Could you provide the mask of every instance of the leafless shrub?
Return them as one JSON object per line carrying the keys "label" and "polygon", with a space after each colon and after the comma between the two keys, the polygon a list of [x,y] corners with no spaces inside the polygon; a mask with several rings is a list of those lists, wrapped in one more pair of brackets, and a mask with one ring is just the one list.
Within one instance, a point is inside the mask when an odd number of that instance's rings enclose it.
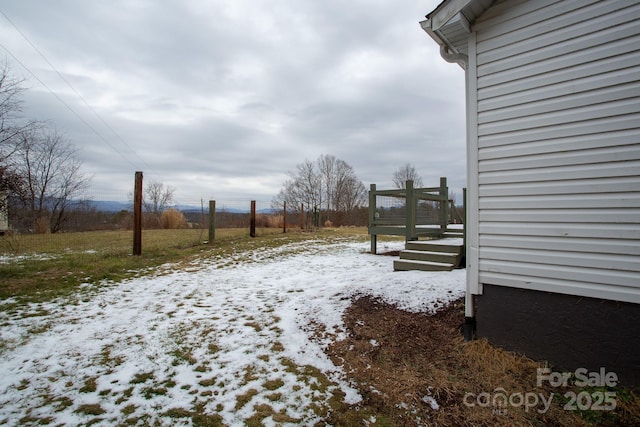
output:
{"label": "leafless shrub", "polygon": [[161,218],[161,225],[163,229],[178,229],[187,227],[187,222],[185,216],[181,212],[174,208],[170,208],[162,213]]}

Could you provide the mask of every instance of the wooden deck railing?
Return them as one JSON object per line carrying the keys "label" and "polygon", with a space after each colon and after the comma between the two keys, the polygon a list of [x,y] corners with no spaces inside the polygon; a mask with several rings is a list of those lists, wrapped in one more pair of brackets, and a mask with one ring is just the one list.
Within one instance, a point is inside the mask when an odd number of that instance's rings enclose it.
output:
{"label": "wooden deck railing", "polygon": [[439,187],[419,188],[414,188],[411,180],[406,181],[406,189],[377,190],[376,185],[371,183],[369,194],[369,223],[368,232],[371,237],[371,252],[376,254],[377,235],[394,235],[405,236],[406,241],[416,240],[421,237],[441,238],[447,230],[448,224],[455,222],[464,222],[449,197],[446,177],[441,177]]}

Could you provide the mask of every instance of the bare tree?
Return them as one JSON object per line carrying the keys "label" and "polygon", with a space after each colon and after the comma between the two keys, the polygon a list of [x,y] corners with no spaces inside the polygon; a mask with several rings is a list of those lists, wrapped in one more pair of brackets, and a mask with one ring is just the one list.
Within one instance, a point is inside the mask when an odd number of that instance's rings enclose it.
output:
{"label": "bare tree", "polygon": [[352,166],[341,160],[336,161],[335,176],[335,186],[333,194],[334,208],[337,211],[347,212],[362,206],[366,203],[367,199],[366,197],[367,193],[365,185],[358,179]]}
{"label": "bare tree", "polygon": [[84,175],[81,170],[82,165],[77,156],[77,149],[56,130],[45,130],[23,131],[20,135],[20,141],[14,156],[17,173],[22,179],[24,184],[17,195],[26,211],[27,218],[36,232],[50,232],[54,233],[61,230],[68,218],[68,209],[72,203],[79,202],[79,198],[88,187],[91,179]]}
{"label": "bare tree", "polygon": [[21,120],[22,104],[21,96],[24,90],[23,84],[24,80],[18,79],[11,76],[8,64],[5,62],[0,68],[0,196],[0,213],[6,214],[8,194],[17,192],[24,184],[22,178],[16,171],[11,158],[18,148],[23,133],[37,128],[37,122]]}
{"label": "bare tree", "polygon": [[334,155],[321,155],[317,161],[317,165],[322,182],[322,190],[325,201],[325,206],[327,212],[335,208],[334,203],[336,172],[336,163],[338,162]]}
{"label": "bare tree", "polygon": [[313,208],[321,204],[322,200],[322,180],[320,174],[316,171],[315,164],[308,159],[296,166],[296,172],[290,172],[288,180],[283,184],[283,187],[272,203],[272,207],[277,208],[281,207],[283,202],[286,201],[289,207],[297,210],[302,204],[307,209]]}
{"label": "bare tree", "polygon": [[7,62],[0,70],[0,161],[6,159],[15,149],[15,143],[26,124],[19,124],[19,115],[22,110],[22,102],[21,95],[24,90],[23,81],[12,77]]}
{"label": "bare tree", "polygon": [[302,203],[309,209],[317,207],[325,209],[324,213],[325,217],[335,212],[352,210],[366,203],[366,190],[364,185],[356,176],[352,167],[345,162],[329,155],[322,155],[315,163],[308,160],[298,165],[295,173],[290,173],[290,179],[285,182],[282,189],[272,202],[272,207],[279,210],[285,200],[290,208],[298,210]]}
{"label": "bare tree", "polygon": [[147,183],[144,193],[143,204],[145,212],[149,214],[147,218],[147,226],[159,227],[161,224],[161,219],[162,213],[170,207],[174,202],[174,197],[175,189],[169,185],[165,186],[162,182],[152,180]]}
{"label": "bare tree", "polygon": [[393,175],[393,183],[396,188],[403,189],[406,187],[406,180],[412,180],[415,188],[421,188],[423,185],[422,179],[417,172],[414,166],[408,163],[398,169]]}

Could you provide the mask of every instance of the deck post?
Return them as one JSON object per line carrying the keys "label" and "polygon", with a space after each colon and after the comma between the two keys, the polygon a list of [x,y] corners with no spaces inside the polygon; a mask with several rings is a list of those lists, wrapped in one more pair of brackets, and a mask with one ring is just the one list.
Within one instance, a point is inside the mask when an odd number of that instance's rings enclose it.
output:
{"label": "deck post", "polygon": [[445,234],[447,228],[448,222],[448,199],[447,177],[440,177],[440,187],[439,194],[441,199],[440,204],[440,210],[439,214],[440,224],[440,232],[441,236]]}
{"label": "deck post", "polygon": [[406,180],[406,229],[405,231],[406,241],[416,240],[416,210],[417,204],[414,195],[413,180]]}
{"label": "deck post", "polygon": [[[376,184],[370,184],[369,199],[369,231],[371,231],[375,225],[376,195]],[[377,234],[370,234],[371,246],[371,254],[377,254]]]}

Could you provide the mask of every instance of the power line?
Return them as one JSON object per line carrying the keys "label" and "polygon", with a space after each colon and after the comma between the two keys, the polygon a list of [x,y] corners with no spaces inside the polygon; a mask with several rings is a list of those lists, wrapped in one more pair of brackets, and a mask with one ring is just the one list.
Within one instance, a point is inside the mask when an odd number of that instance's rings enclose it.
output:
{"label": "power line", "polygon": [[83,118],[71,107],[50,88],[34,73],[11,52],[7,47],[0,43],[0,47],[1,47],[34,78],[45,88],[61,103],[84,124],[104,142],[108,145],[121,156],[130,164],[135,168],[138,168],[130,159],[121,152],[113,145],[101,134],[90,124]]}
{"label": "power line", "polygon": [[[124,139],[84,98],[46,57],[43,53],[19,28],[1,9],[0,12],[4,17],[55,72],[90,110],[122,143],[126,148],[130,150],[147,169],[150,169],[149,165],[142,159],[132,147],[130,147]],[[110,147],[136,169],[138,169],[136,165],[123,153],[119,150],[65,102],[51,89],[40,79],[6,47],[0,43],[0,46],[58,100],[95,134]]]}

